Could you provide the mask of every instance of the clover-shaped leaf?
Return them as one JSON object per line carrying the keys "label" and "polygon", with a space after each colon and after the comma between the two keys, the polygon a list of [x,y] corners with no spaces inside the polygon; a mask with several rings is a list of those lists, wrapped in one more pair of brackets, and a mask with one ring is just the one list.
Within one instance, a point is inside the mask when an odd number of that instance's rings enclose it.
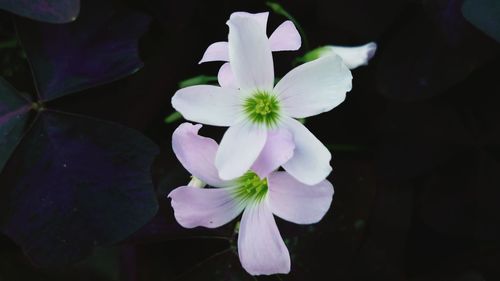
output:
{"label": "clover-shaped leaf", "polygon": [[6,81],[0,80],[0,126],[1,140],[5,143],[0,150],[0,168],[4,166],[0,182],[0,225],[3,232],[22,247],[25,253],[36,263],[43,266],[59,266],[75,262],[90,254],[94,247],[113,243],[125,239],[153,217],[158,207],[150,173],[151,164],[158,151],[157,146],[136,131],[111,123],[52,109],[50,101],[75,92],[119,79],[136,71],[142,64],[137,53],[137,42],[140,35],[144,33],[150,21],[148,17],[122,9],[116,9],[110,1],[88,0],[83,3],[81,15],[75,22],[62,25],[53,25],[16,18],[19,38],[26,51],[34,76],[37,92],[33,101],[20,95]]}
{"label": "clover-shaped leaf", "polygon": [[18,15],[40,21],[54,23],[66,23],[75,20],[78,15],[80,8],[80,0],[0,0],[0,8],[9,11]]}
{"label": "clover-shaped leaf", "polygon": [[74,24],[58,25],[39,23],[19,18],[16,21],[20,39],[30,60],[40,96],[42,100],[47,101],[88,88],[122,78],[136,71],[143,66],[137,51],[137,39],[142,35],[149,25],[149,17],[138,13],[133,14],[114,8],[112,1],[85,1],[81,8],[81,15]]}

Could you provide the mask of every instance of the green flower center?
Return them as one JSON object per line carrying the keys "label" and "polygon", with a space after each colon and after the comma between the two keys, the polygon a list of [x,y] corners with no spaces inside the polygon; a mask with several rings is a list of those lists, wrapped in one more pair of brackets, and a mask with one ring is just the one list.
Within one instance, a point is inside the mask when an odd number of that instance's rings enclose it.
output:
{"label": "green flower center", "polygon": [[250,120],[255,123],[260,124],[264,124],[270,127],[275,126],[279,119],[279,115],[280,107],[279,102],[275,95],[269,93],[265,91],[258,91],[245,100],[243,104],[244,110]]}
{"label": "green flower center", "polygon": [[258,202],[262,200],[266,195],[268,190],[267,179],[260,179],[258,175],[253,172],[249,171],[237,180],[238,186],[235,190],[234,194],[236,198],[237,198],[243,201],[247,201]]}

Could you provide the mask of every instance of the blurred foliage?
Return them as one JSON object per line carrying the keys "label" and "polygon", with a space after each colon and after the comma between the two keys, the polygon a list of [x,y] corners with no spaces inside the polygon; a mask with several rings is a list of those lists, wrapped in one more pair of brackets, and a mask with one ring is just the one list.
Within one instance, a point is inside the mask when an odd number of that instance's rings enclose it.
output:
{"label": "blurred foliage", "polygon": [[498,42],[500,42],[500,2],[495,0],[465,0],[462,7],[462,12],[465,18],[475,26],[493,38]]}
{"label": "blurred foliage", "polygon": [[80,0],[53,0],[49,1],[43,0],[18,0],[14,1],[6,0],[0,0],[0,9],[6,10],[18,15],[39,21],[53,23],[67,23],[75,20],[79,13],[80,5]]}

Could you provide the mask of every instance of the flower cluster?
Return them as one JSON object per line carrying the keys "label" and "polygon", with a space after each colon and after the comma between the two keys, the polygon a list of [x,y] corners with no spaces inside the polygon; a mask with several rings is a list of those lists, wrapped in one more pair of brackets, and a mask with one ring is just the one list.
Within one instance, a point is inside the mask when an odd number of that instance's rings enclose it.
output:
{"label": "flower cluster", "polygon": [[[290,256],[277,227],[273,215],[298,224],[310,224],[318,222],[329,209],[334,192],[332,185],[326,178],[332,170],[330,163],[331,155],[327,148],[304,126],[297,119],[312,116],[331,110],[342,102],[351,88],[352,75],[349,69],[366,63],[373,54],[374,46],[368,45],[352,49],[332,46],[327,53],[292,70],[275,84],[272,51],[299,50],[302,39],[292,22],[287,21],[282,24],[268,37],[266,31],[268,13],[251,14],[243,12],[232,13],[227,23],[229,27],[228,42],[218,42],[209,46],[200,63],[210,61],[225,61],[218,73],[219,86],[200,85],[179,89],[172,98],[172,106],[188,120],[210,125],[228,127],[219,145],[214,140],[197,134],[201,126],[183,122],[173,133],[172,144],[174,152],[181,163],[194,176],[189,184],[175,189],[169,195],[176,219],[183,227],[191,228],[200,226],[210,228],[219,227],[231,221],[242,213],[238,239],[238,253],[243,266],[251,275],[285,273],[290,272]],[[337,54],[336,48],[344,53],[345,57]]]}

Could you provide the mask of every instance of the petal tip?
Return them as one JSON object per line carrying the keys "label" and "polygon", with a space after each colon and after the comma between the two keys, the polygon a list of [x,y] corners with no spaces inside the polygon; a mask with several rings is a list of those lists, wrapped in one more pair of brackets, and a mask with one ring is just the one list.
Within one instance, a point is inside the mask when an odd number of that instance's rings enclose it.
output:
{"label": "petal tip", "polygon": [[377,50],[378,46],[375,42],[371,42],[367,44],[367,62],[372,59],[375,54]]}

